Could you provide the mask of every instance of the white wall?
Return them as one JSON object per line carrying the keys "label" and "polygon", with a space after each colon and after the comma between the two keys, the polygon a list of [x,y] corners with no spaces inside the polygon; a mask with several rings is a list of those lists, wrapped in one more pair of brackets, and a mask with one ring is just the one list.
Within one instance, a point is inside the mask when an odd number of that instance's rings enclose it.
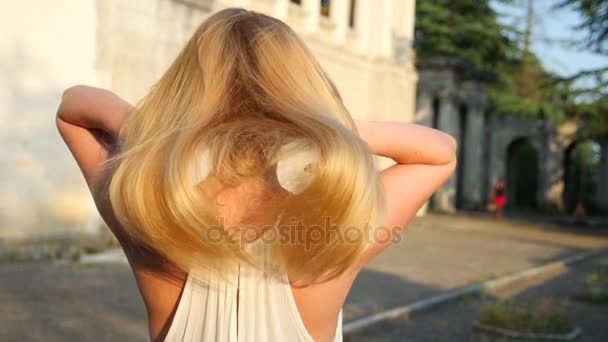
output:
{"label": "white wall", "polygon": [[96,6],[94,0],[62,0],[50,1],[22,0],[18,1],[0,0],[0,31],[2,35],[0,42],[0,149],[0,238],[29,236],[33,231],[42,232],[69,231],[70,225],[77,225],[80,231],[90,217],[93,210],[92,203],[85,201],[86,187],[74,161],[61,141],[55,125],[55,114],[63,88],[76,83],[101,84],[100,74],[95,71]]}
{"label": "white wall", "polygon": [[[203,8],[185,5],[183,0],[0,0],[0,72],[0,194],[0,239],[28,238],[67,233],[99,232],[100,221],[80,171],[55,128],[55,113],[63,90],[73,84],[88,84],[108,88],[133,103],[141,98],[175,58],[191,34],[210,13]],[[317,27],[301,33],[321,63],[335,81],[353,115],[358,118],[412,122],[417,77],[411,59],[391,55],[385,38],[381,44],[383,51],[354,49],[364,33],[348,28],[344,39],[335,39],[339,33],[325,21]],[[408,25],[413,25],[413,0],[381,0],[368,24],[377,26],[375,34],[391,26],[381,25],[381,12],[386,14],[402,38],[412,34]],[[263,11],[282,17],[299,32],[300,21],[307,22],[307,14],[285,0],[231,0],[230,4]],[[404,22],[395,23],[399,16],[387,10],[394,7],[404,15]],[[381,159],[381,168],[391,164],[387,159]],[[216,0],[213,8],[221,8]]]}

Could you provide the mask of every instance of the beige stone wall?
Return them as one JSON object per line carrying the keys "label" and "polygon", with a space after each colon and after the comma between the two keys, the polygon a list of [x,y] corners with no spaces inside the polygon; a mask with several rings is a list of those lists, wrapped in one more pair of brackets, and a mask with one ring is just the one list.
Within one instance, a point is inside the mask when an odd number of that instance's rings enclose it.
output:
{"label": "beige stone wall", "polygon": [[[142,97],[170,64],[195,29],[210,13],[207,7],[216,10],[228,6],[240,6],[261,11],[285,20],[300,33],[339,88],[351,113],[358,118],[401,121],[413,121],[415,92],[417,77],[412,61],[410,45],[413,32],[413,0],[384,0],[376,2],[358,1],[363,8],[371,8],[370,12],[358,11],[356,28],[349,28],[344,16],[321,19],[311,11],[316,2],[305,0],[308,11],[284,0],[56,0],[0,0],[0,32],[0,52],[2,76],[0,80],[0,140],[2,144],[0,163],[0,240],[41,238],[60,235],[94,235],[105,231],[96,211],[78,167],[62,141],[55,126],[54,116],[63,89],[75,84],[87,84],[108,88],[134,103]],[[346,14],[345,0],[335,0],[333,12]],[[379,167],[389,166],[390,160],[379,160]],[[392,29],[398,34],[388,39]]]}
{"label": "beige stone wall", "polygon": [[186,1],[164,0],[160,1],[138,0],[97,0],[97,22],[96,67],[106,75],[106,86],[132,102],[136,102],[147,93],[149,89],[162,75],[179,53],[187,40],[204,19],[211,13],[203,7],[189,5],[198,1],[192,0]]}
{"label": "beige stone wall", "polygon": [[0,29],[7,38],[0,40],[1,65],[3,76],[0,80],[0,138],[2,142],[2,167],[0,171],[0,240],[39,239],[61,236],[97,235],[105,232],[78,167],[57,132],[54,115],[64,89],[75,84],[87,84],[109,88],[133,102],[141,98],[169,65],[193,30],[208,15],[206,11],[174,1],[120,0],[62,0],[49,2],[37,0],[13,1],[3,0],[0,4],[4,10],[0,12]]}
{"label": "beige stone wall", "polygon": [[91,225],[93,206],[87,199],[86,186],[76,164],[61,141],[55,125],[55,114],[63,89],[75,83],[102,84],[102,76],[96,69],[96,2],[92,0],[65,0],[49,1],[23,0],[19,1],[1,0],[0,5],[0,31],[2,35],[0,42],[0,128],[0,239],[9,238],[13,239],[61,233],[86,232]]}

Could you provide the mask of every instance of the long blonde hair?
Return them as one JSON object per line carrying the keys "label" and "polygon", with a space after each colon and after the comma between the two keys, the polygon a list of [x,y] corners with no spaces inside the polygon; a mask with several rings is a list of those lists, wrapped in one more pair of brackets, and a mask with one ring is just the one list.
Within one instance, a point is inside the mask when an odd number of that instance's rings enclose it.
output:
{"label": "long blonde hair", "polygon": [[[223,227],[223,221],[214,208],[213,199],[194,182],[204,152],[210,157],[210,175],[227,186],[247,177],[257,177],[276,167],[278,161],[298,151],[313,150],[316,154],[315,162],[310,165],[310,178],[299,190],[273,206],[272,225],[282,232],[295,220],[303,226],[304,239],[277,240],[270,244],[274,259],[290,279],[306,283],[335,277],[357,262],[369,244],[371,228],[384,208],[382,189],[369,147],[358,136],[354,122],[333,83],[295,32],[280,20],[256,12],[238,8],[230,8],[215,13],[202,23],[164,75],[129,115],[121,129],[122,150],[111,160],[116,166],[109,185],[109,196],[115,215],[129,237],[141,245],[150,247],[184,270],[223,271],[227,263],[252,262],[249,254],[239,245],[228,240],[210,241],[212,227]],[[314,228],[317,240],[315,244],[305,241]]]}

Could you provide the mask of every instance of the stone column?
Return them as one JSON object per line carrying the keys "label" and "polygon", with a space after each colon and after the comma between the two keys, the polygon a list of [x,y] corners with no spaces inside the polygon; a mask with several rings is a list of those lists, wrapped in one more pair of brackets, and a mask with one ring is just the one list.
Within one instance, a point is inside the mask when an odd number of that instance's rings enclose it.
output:
{"label": "stone column", "polygon": [[412,49],[414,32],[415,10],[415,0],[390,0],[393,2],[392,21],[393,48],[395,51],[395,55],[398,61],[412,61]]}
{"label": "stone column", "polygon": [[403,22],[405,23],[404,28],[405,37],[409,40],[411,47],[414,40],[415,26],[415,8],[416,0],[400,0],[405,2],[405,10]]}
{"label": "stone column", "polygon": [[357,34],[357,51],[362,54],[368,55],[370,51],[370,42],[372,29],[372,25],[371,21],[373,13],[372,1],[365,1],[359,0],[356,1],[355,18],[355,30]]}
{"label": "stone column", "polygon": [[306,32],[311,32],[316,31],[319,25],[320,11],[320,0],[302,0],[302,7],[304,11],[305,18],[303,21],[303,30]]}
{"label": "stone column", "polygon": [[213,12],[214,12],[227,8],[232,7],[236,7],[249,8],[250,6],[250,0],[224,0],[222,1],[214,1],[213,4],[213,8],[212,6]]}
{"label": "stone column", "polygon": [[483,161],[481,165],[482,170],[482,193],[481,197],[482,205],[482,210],[487,208],[491,198],[491,194],[493,186],[493,177],[494,173],[492,160],[494,139],[493,128],[493,119],[495,114],[486,110],[483,114],[484,130],[483,128],[484,139],[482,145],[482,159]]}
{"label": "stone column", "polygon": [[[457,101],[456,97],[443,95],[440,99],[439,117],[438,124],[438,129],[446,132],[458,139],[459,133],[458,109],[456,105]],[[454,213],[456,209],[456,186],[457,176],[455,172],[446,183],[439,189],[435,193],[432,200],[432,206],[435,211]],[[458,141],[458,145],[460,146],[462,142]]]}
{"label": "stone column", "polygon": [[505,116],[496,113],[492,113],[487,124],[490,131],[489,138],[489,151],[488,170],[489,176],[487,180],[486,196],[491,200],[491,192],[497,181],[502,178],[506,183],[507,192],[510,186],[507,179],[507,163],[508,155],[507,151],[509,144],[511,141],[503,130],[508,124]]}
{"label": "stone column", "polygon": [[425,87],[419,86],[417,92],[418,90],[418,95],[416,99],[415,121],[416,123],[425,125],[430,127],[432,126],[433,108],[433,99],[432,95],[422,89]]}
{"label": "stone column", "polygon": [[350,9],[351,0],[332,0],[330,3],[330,19],[333,25],[333,38],[336,43],[341,44],[345,42],[349,23]]}
{"label": "stone column", "polygon": [[559,182],[563,176],[562,172],[563,166],[563,150],[556,145],[555,129],[547,118],[539,121],[537,138],[533,140],[538,152],[538,178],[537,204],[540,208],[549,209],[555,209],[560,206],[559,202],[562,196],[555,198],[551,195],[551,190],[554,182]]}
{"label": "stone column", "polygon": [[279,20],[286,21],[287,17],[289,5],[290,0],[276,0],[272,2],[271,7],[271,15],[276,18],[281,19]]}
{"label": "stone column", "polygon": [[393,13],[393,1],[376,1],[375,3],[378,8],[378,13],[376,25],[378,26],[377,35],[374,40],[378,44],[376,49],[373,49],[378,52],[379,57],[388,58],[393,57],[393,43],[392,20],[391,20]]}
{"label": "stone column", "polygon": [[483,147],[485,143],[485,137],[483,107],[479,104],[473,104],[469,109],[467,116],[465,132],[466,131],[465,141],[461,142],[460,148],[465,150],[464,159],[459,162],[463,163],[461,169],[464,173],[462,178],[463,184],[461,188],[463,192],[461,196],[463,209],[476,209],[482,207],[482,197],[483,185],[482,181],[485,170],[483,170]]}
{"label": "stone column", "polygon": [[599,141],[601,147],[599,183],[597,191],[597,202],[601,209],[608,212],[608,139],[604,139]]}
{"label": "stone column", "polygon": [[[422,90],[425,87],[419,86],[417,92],[418,90],[418,95],[416,99],[414,119],[415,123],[425,125],[431,127],[432,125],[433,108],[432,107],[433,100],[433,96],[426,91]],[[425,215],[429,208],[429,201],[427,201],[420,209],[417,214],[417,216]]]}

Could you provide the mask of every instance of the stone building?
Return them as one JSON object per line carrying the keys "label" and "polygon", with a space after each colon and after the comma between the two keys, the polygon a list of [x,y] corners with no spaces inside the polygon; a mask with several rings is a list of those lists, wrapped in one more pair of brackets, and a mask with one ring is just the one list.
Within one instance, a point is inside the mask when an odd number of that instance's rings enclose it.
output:
{"label": "stone building", "polygon": [[0,29],[3,37],[0,41],[0,139],[2,150],[0,173],[0,241],[45,238],[60,236],[94,235],[104,230],[77,165],[63,143],[55,126],[54,117],[63,89],[75,84],[88,84],[108,88],[135,103],[162,74],[198,25],[213,12],[226,7],[243,7],[272,15],[286,22],[300,34],[337,85],[354,117],[409,122],[414,120],[415,94],[417,77],[411,49],[414,24],[414,0],[64,0],[49,1],[35,0],[0,0]]}
{"label": "stone building", "polygon": [[[510,116],[499,116],[492,112],[476,74],[457,61],[446,59],[419,60],[415,66],[413,48],[415,0],[55,0],[0,0],[0,28],[3,37],[0,41],[0,140],[2,148],[0,162],[0,260],[3,242],[62,237],[94,236],[105,231],[78,168],[55,128],[54,117],[63,89],[75,84],[89,84],[111,89],[133,103],[141,98],[169,65],[198,25],[213,12],[229,6],[248,8],[274,16],[286,22],[299,33],[337,85],[347,106],[355,118],[422,123],[447,131],[456,137],[460,145],[458,171],[431,200],[433,210],[452,212],[458,209],[484,209],[488,204],[492,186],[498,178],[506,178],[509,198],[545,207],[562,209],[568,186],[564,181],[570,151],[580,140],[577,134],[580,123],[570,122],[557,126],[546,120],[533,120]],[[601,176],[597,202],[608,209],[608,142],[602,141]],[[537,168],[531,177],[521,174],[519,151],[535,150],[533,164]],[[391,162],[380,158],[381,167]]]}
{"label": "stone building", "polygon": [[[510,207],[524,209],[534,208],[563,212],[568,201],[568,185],[566,174],[571,164],[570,155],[574,147],[581,142],[580,127],[585,123],[572,120],[557,125],[548,119],[534,119],[511,115],[499,115],[493,111],[481,85],[482,75],[461,61],[449,58],[429,58],[416,61],[419,78],[417,97],[416,122],[447,131],[457,139],[459,145],[458,166],[454,176],[434,195],[431,201],[431,210],[450,212],[460,209],[486,209],[491,201],[492,188],[499,178],[506,181],[506,193]],[[602,140],[598,142],[601,147],[600,176],[596,201],[598,206],[608,209],[608,143]]]}

